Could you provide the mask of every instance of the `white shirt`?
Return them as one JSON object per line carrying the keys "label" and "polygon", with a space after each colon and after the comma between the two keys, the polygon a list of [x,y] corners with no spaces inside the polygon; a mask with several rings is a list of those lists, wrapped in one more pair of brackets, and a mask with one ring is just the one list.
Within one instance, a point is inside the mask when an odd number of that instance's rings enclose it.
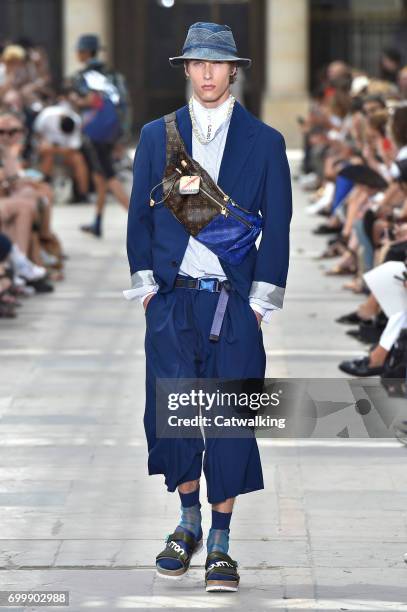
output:
{"label": "white shirt", "polygon": [[[48,142],[66,148],[75,149],[79,149],[82,143],[81,132],[81,117],[69,107],[64,105],[55,105],[46,108],[39,113],[34,122],[34,131],[44,138]],[[69,134],[64,133],[60,127],[61,116],[68,116],[74,121],[75,125],[73,132]]]}
{"label": "white shirt", "polygon": [[[229,107],[231,102],[230,98],[216,108],[205,108],[193,97],[193,110],[197,123],[202,135],[206,137],[209,129],[211,135],[208,144],[201,144],[192,131],[192,157],[206,170],[213,180],[217,183],[230,120],[226,121]],[[204,277],[216,277],[223,281],[227,278],[216,255],[204,245],[191,236],[178,272],[183,275],[188,275],[195,278]]]}

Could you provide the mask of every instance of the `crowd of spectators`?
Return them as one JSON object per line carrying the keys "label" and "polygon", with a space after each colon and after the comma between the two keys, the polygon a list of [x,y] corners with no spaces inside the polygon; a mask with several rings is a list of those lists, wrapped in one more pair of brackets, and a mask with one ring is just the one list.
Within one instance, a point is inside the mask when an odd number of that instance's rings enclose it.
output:
{"label": "crowd of spectators", "polygon": [[324,217],[313,230],[314,234],[327,236],[327,245],[320,258],[335,260],[325,274],[350,277],[342,289],[361,295],[361,302],[354,312],[344,313],[336,322],[352,327],[345,332],[362,342],[370,345],[364,358],[344,361],[338,365],[341,371],[354,376],[381,376],[384,383],[391,379],[405,380],[407,355],[407,71],[397,50],[387,48],[382,54],[378,79],[339,60],[330,63],[321,74],[307,116],[297,118],[304,142],[304,155],[299,183],[302,189],[310,193],[307,214]]}
{"label": "crowd of spectators", "polygon": [[54,230],[53,209],[55,202],[55,170],[57,165],[66,174],[71,186],[70,203],[86,203],[93,197],[96,204],[96,220],[80,229],[98,238],[102,237],[102,218],[107,192],[111,192],[126,209],[128,205],[128,196],[117,176],[126,142],[130,133],[130,107],[125,80],[122,76],[105,65],[99,58],[101,48],[98,36],[86,33],[78,39],[77,56],[82,67],[57,89],[51,76],[48,57],[44,50],[28,40],[6,41],[0,47],[0,318],[15,318],[25,296],[54,291],[54,283],[63,279],[65,255],[60,241]]}

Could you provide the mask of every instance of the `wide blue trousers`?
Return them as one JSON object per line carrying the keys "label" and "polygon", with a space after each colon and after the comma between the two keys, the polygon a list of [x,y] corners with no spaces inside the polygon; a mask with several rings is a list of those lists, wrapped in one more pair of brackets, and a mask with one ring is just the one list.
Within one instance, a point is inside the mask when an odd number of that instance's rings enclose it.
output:
{"label": "wide blue trousers", "polygon": [[168,491],[175,491],[179,484],[200,478],[203,469],[207,483],[207,494],[209,503],[218,503],[241,494],[264,488],[262,469],[256,437],[161,438],[156,436],[156,378],[221,378],[228,379],[263,378],[265,374],[266,359],[261,331],[254,312],[247,301],[234,290],[231,291],[218,342],[209,341],[209,334],[219,295],[208,291],[186,288],[175,288],[170,292],[157,294],[150,299],[146,311],[146,330],[145,341],[146,363],[146,400],[144,424],[148,447],[148,474],[163,474]]}

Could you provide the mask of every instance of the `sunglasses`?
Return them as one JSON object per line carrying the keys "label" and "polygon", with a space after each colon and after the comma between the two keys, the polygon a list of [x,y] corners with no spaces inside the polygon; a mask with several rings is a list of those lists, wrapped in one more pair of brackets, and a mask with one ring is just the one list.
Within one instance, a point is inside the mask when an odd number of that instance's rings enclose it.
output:
{"label": "sunglasses", "polygon": [[14,128],[9,130],[0,129],[0,136],[6,136],[6,135],[11,137],[21,133],[24,131],[20,128]]}

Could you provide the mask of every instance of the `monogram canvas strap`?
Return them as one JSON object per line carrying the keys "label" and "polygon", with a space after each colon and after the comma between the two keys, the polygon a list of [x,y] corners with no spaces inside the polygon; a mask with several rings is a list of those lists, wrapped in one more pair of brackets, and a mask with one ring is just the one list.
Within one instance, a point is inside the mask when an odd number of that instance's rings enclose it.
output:
{"label": "monogram canvas strap", "polygon": [[187,155],[184,143],[182,140],[177,127],[176,120],[176,113],[173,112],[168,114],[164,117],[166,126],[167,141],[166,152],[166,160],[167,166],[173,166],[179,163],[179,157],[180,153]]}
{"label": "monogram canvas strap", "polygon": [[[216,196],[220,202],[223,198],[223,194],[217,185],[203,167],[195,160],[190,157],[187,151],[178,129],[176,118],[176,113],[172,112],[164,117],[165,121],[167,138],[166,157],[167,167],[172,168],[177,165],[186,174],[197,174],[201,177],[204,186],[207,191]],[[187,161],[188,169],[182,165],[180,166],[182,160]]]}
{"label": "monogram canvas strap", "polygon": [[175,184],[173,177],[177,175],[177,170],[181,171],[183,175],[197,175],[201,177],[201,187],[221,204],[223,200],[223,193],[201,165],[189,156],[179,132],[176,120],[176,112],[164,116],[165,122],[167,143],[166,144],[166,165],[164,179],[173,180],[170,194],[165,200],[166,205],[178,220],[192,236],[196,236],[220,211],[220,207],[202,193],[202,188],[198,194],[181,195],[178,188],[179,179],[175,179]]}

